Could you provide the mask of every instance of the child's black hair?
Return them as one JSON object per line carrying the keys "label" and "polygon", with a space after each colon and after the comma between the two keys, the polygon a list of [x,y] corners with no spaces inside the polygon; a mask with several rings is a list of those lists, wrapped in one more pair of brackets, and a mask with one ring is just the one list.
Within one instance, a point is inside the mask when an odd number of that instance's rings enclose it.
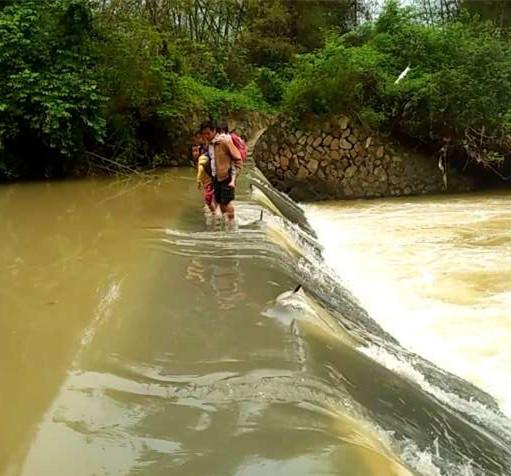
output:
{"label": "child's black hair", "polygon": [[217,125],[211,119],[206,121],[205,121],[201,124],[200,128],[200,132],[202,132],[206,130],[207,129],[209,129],[213,131],[218,130],[217,127]]}
{"label": "child's black hair", "polygon": [[227,134],[229,133],[229,128],[227,122],[223,121],[222,123],[222,121],[218,123],[216,128],[218,132],[219,132]]}

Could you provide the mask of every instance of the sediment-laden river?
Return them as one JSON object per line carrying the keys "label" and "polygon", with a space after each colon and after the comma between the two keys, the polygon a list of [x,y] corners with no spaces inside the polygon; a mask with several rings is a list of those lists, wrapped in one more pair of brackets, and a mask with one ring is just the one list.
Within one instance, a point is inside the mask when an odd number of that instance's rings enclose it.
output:
{"label": "sediment-laden river", "polygon": [[468,195],[367,201],[333,202],[306,206],[308,217],[325,248],[325,258],[373,317],[405,346],[450,371],[474,383],[496,397],[507,414],[511,414],[511,193],[481,193]]}
{"label": "sediment-laden river", "polygon": [[[237,206],[239,227],[231,232],[205,219],[191,170],[178,170],[153,178],[21,184],[0,187],[0,474],[29,476],[172,475],[377,475],[511,475],[511,426],[490,397],[442,368],[479,384],[502,401],[505,397],[488,384],[493,370],[504,386],[505,350],[491,349],[489,327],[474,312],[462,313],[475,299],[485,315],[501,323],[494,335],[504,340],[505,316],[498,314],[499,279],[492,273],[485,274],[496,298],[487,300],[469,281],[475,254],[484,258],[485,266],[505,263],[503,243],[487,244],[482,238],[485,228],[465,228],[470,250],[450,244],[443,225],[452,200],[406,202],[407,216],[394,228],[372,201],[373,210],[352,204],[308,208],[308,214],[326,248],[325,255],[345,284],[326,265],[298,207],[272,189],[255,170],[246,174]],[[423,232],[415,220],[425,212],[440,256],[416,246]],[[467,373],[423,350],[432,344],[437,353],[472,359]],[[431,307],[432,313],[410,314],[420,327],[416,337],[405,316],[409,300],[419,308]],[[361,290],[361,276],[382,307],[392,309],[396,322],[380,312]],[[439,313],[450,292],[457,311],[451,328]],[[498,216],[498,199],[466,198],[466,216],[474,218],[478,200],[492,200]],[[471,354],[463,344],[463,321],[468,321],[467,334],[478,329]],[[440,365],[440,369],[401,347],[392,335],[409,348]],[[376,319],[372,319],[347,290],[349,286]],[[394,265],[404,268],[389,274],[386,284],[378,279]],[[421,268],[415,289],[410,275],[415,265]],[[457,273],[463,273],[465,285],[456,289]],[[446,271],[436,291],[437,268]],[[409,233],[393,239],[387,235],[404,229]],[[338,268],[335,259],[341,255],[347,260]],[[488,215],[488,205],[481,205],[479,213]],[[477,371],[477,365],[486,366],[487,375]],[[368,235],[379,241],[372,249]],[[497,366],[488,364],[491,351]],[[418,288],[433,295],[417,295]],[[405,251],[412,241],[414,253]]]}

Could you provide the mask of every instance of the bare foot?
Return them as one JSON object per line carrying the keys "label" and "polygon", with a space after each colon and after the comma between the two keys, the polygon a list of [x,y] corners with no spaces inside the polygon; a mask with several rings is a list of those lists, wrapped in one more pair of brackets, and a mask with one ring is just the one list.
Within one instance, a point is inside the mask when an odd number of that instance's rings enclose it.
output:
{"label": "bare foot", "polygon": [[234,218],[232,217],[225,217],[225,230],[228,231],[236,231],[236,223]]}

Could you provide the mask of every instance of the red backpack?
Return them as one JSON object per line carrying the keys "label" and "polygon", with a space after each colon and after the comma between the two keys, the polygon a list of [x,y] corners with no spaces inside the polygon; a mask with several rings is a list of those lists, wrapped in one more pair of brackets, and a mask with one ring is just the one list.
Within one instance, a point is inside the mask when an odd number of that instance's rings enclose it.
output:
{"label": "red backpack", "polygon": [[240,136],[233,132],[231,132],[231,136],[233,143],[240,153],[242,161],[246,161],[248,153],[248,149],[246,144]]}

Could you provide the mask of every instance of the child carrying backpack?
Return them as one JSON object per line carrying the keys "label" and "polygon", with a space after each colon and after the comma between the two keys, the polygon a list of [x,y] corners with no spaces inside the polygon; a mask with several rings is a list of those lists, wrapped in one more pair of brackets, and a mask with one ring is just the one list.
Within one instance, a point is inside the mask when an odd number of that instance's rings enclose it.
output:
{"label": "child carrying backpack", "polygon": [[242,138],[237,134],[231,130],[230,135],[232,140],[237,149],[240,151],[241,157],[243,162],[246,161],[248,153],[248,149],[246,144]]}
{"label": "child carrying backpack", "polygon": [[[239,151],[243,162],[246,161],[248,154],[248,149],[246,144],[243,140],[239,135],[232,131],[230,133],[227,123],[221,123],[217,125],[217,129],[220,134],[220,138],[231,140],[234,145]],[[231,181],[228,185],[234,189],[236,180],[236,170],[234,166],[231,166]]]}

